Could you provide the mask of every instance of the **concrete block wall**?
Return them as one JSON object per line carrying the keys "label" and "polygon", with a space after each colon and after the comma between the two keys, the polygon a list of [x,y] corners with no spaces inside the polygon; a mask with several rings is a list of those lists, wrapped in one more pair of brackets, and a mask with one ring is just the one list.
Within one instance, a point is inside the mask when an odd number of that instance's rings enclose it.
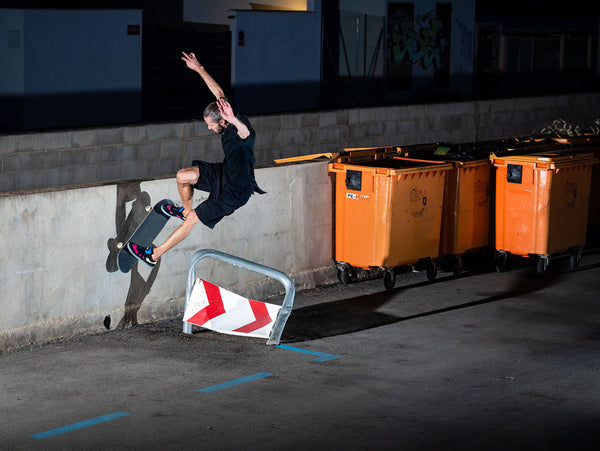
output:
{"label": "concrete block wall", "polygon": [[[561,118],[573,123],[585,124],[600,116],[600,92],[569,95],[370,108],[259,116],[250,117],[257,132],[255,152],[258,166],[270,166],[274,159],[323,152],[337,151],[345,147],[392,146],[444,141],[468,142],[527,135],[537,132]],[[188,166],[193,158],[220,162],[222,155],[219,140],[201,120],[179,123],[138,125],[0,136],[0,193],[154,178],[172,177],[179,168]]]}
{"label": "concrete block wall", "polygon": [[[0,212],[0,246],[4,253],[0,269],[0,351],[75,334],[104,331],[109,317],[111,329],[182,314],[189,261],[197,249],[212,248],[270,266],[293,276],[298,290],[336,281],[336,271],[333,262],[333,220],[332,187],[325,162],[257,168],[257,181],[269,194],[253,196],[249,203],[211,231],[198,225],[187,240],[167,254],[156,269],[139,266],[126,275],[116,269],[117,242],[124,241],[145,214],[144,208],[164,198],[179,199],[173,174],[187,161],[198,157],[213,161],[221,160],[220,140],[201,122],[188,122],[0,136],[1,175]],[[414,144],[437,141],[465,142],[530,134],[560,118],[577,123],[598,117],[599,94],[582,94],[569,96],[366,109],[252,117],[257,131],[256,151],[259,163],[270,164],[274,158],[329,151],[349,147]],[[202,277],[245,296],[260,299],[283,292],[278,283],[218,262],[202,261],[198,270]],[[177,225],[173,219],[155,242],[161,242]],[[92,185],[69,189],[38,190],[44,188],[88,183]],[[194,202],[201,202],[204,194],[197,191]],[[65,206],[71,207],[68,215],[63,214]]]}
{"label": "concrete block wall", "polygon": [[[110,317],[110,328],[127,326],[182,314],[190,259],[195,251],[206,248],[214,249],[269,266],[291,275],[298,290],[334,282],[337,276],[333,261],[332,189],[326,162],[258,169],[256,173],[257,181],[269,192],[264,195],[254,195],[246,205],[211,230],[198,224],[187,239],[164,256],[154,269],[140,263],[125,275],[116,268],[117,243],[125,240],[145,215],[145,206],[165,198],[178,199],[175,179],[123,183],[92,187],[0,196],[0,245],[4,254],[0,269],[0,351],[82,333],[104,331]],[[209,259],[199,262],[197,275],[248,298],[263,300],[285,292],[280,283],[256,273]],[[162,242],[180,223],[172,218],[155,242]],[[207,193],[196,192],[194,203],[201,202]],[[64,214],[63,206],[70,206],[68,215]]]}

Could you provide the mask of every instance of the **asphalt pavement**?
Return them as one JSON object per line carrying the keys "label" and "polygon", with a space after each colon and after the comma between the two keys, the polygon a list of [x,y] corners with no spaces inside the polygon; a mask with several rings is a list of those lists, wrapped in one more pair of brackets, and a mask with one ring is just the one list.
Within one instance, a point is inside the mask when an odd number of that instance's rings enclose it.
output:
{"label": "asphalt pavement", "polygon": [[393,450],[599,450],[600,442],[600,253],[588,250],[574,271],[566,261],[553,262],[545,278],[537,277],[534,263],[520,262],[501,273],[477,261],[466,265],[461,278],[444,271],[431,283],[423,273],[410,272],[398,275],[394,290],[385,290],[381,279],[331,285],[297,293],[280,346],[267,346],[265,340],[220,334],[200,328],[192,335],[183,335],[181,317],[42,345],[0,354],[0,449],[194,449]]}

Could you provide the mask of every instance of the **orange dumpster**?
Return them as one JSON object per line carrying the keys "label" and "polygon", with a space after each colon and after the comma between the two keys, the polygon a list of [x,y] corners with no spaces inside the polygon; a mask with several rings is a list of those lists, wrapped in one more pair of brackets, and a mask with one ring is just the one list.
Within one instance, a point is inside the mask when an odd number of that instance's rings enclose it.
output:
{"label": "orange dumpster", "polygon": [[[394,267],[409,265],[425,260],[429,262],[428,275],[431,280],[437,271],[433,260],[439,256],[439,246],[445,178],[446,171],[452,168],[452,164],[427,162],[401,157],[389,157],[385,158],[345,162],[334,162],[329,164],[329,171],[335,175],[335,259],[343,267],[354,267],[366,269],[380,268],[385,270],[384,281],[386,288],[391,288],[395,282]],[[373,155],[377,154],[373,148]]]}
{"label": "orange dumpster", "polygon": [[447,172],[446,176],[440,245],[440,254],[455,256],[453,264],[454,273],[458,274],[461,270],[460,255],[466,252],[490,246],[490,231],[491,203],[490,195],[491,165],[488,159],[467,162],[459,161],[453,161],[453,168]]}
{"label": "orange dumpster", "polygon": [[578,266],[582,248],[586,242],[591,177],[592,167],[597,161],[593,154],[565,150],[521,155],[491,155],[490,159],[496,168],[496,181],[495,238],[497,269],[503,271],[508,254],[532,257],[539,257],[537,270],[540,275],[544,274],[548,266],[550,256],[563,253],[570,253],[572,267]]}
{"label": "orange dumpster", "polygon": [[[595,164],[592,169],[591,180],[591,186],[590,199],[589,206],[590,206],[588,223],[591,225],[600,225],[600,164]],[[600,152],[597,154],[600,155]]]}
{"label": "orange dumpster", "polygon": [[489,156],[492,150],[506,150],[508,145],[501,140],[476,143],[450,144],[441,144],[424,149],[416,146],[405,146],[399,149],[402,156],[422,157],[427,160],[452,163],[452,168],[446,172],[440,244],[440,255],[452,269],[455,275],[462,273],[462,254],[486,248],[490,246],[491,208],[491,166]]}
{"label": "orange dumpster", "polygon": [[[588,235],[587,239],[588,245],[595,247],[600,246],[600,164],[595,164],[592,169],[588,221]],[[581,136],[554,138],[554,140],[561,143],[573,145],[573,149],[582,153],[592,153],[600,158],[600,135],[593,135],[589,134]]]}

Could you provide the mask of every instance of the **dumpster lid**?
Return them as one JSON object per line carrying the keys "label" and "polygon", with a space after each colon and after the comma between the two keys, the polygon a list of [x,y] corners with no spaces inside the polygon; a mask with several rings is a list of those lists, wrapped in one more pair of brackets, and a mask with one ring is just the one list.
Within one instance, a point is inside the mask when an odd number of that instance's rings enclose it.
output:
{"label": "dumpster lid", "polygon": [[564,148],[564,145],[555,142],[547,136],[537,136],[533,135],[509,138],[458,143],[442,142],[427,144],[403,146],[399,147],[399,152],[402,156],[415,157],[431,160],[450,161],[461,163],[489,160],[490,155],[493,153],[497,155],[507,153],[531,153],[537,151],[551,150]]}
{"label": "dumpster lid", "polygon": [[572,149],[567,149],[563,148],[556,151],[539,152],[513,155],[507,154],[502,154],[498,155],[494,154],[490,155],[490,160],[496,165],[501,165],[505,162],[515,162],[534,165],[539,167],[551,169],[586,164],[594,164],[599,163],[600,159],[591,152],[579,152]]}
{"label": "dumpster lid", "polygon": [[277,164],[292,163],[309,161],[313,161],[322,158],[329,160],[333,159],[335,155],[338,155],[338,153],[334,153],[328,152],[330,153],[320,153],[300,156],[284,158],[280,159],[276,159],[273,161]]}
{"label": "dumpster lid", "polygon": [[383,147],[373,147],[345,148],[339,152],[330,152],[311,154],[279,159],[274,160],[276,164],[293,163],[313,161],[323,158],[331,162],[336,161],[347,161],[385,158],[386,156],[398,154],[398,150],[399,148],[391,146],[385,146]]}
{"label": "dumpster lid", "polygon": [[489,160],[489,156],[492,150],[498,150],[498,145],[495,141],[492,146],[486,142],[481,142],[463,143],[455,144],[447,142],[440,142],[431,144],[404,146],[400,147],[399,151],[402,156],[413,158],[419,158],[423,160],[435,162],[436,161],[446,162],[451,161],[459,163],[471,162],[476,161]]}
{"label": "dumpster lid", "polygon": [[600,135],[596,134],[585,134],[583,135],[570,137],[566,136],[555,136],[550,138],[559,143],[568,144],[600,144]]}
{"label": "dumpster lid", "polygon": [[445,171],[453,168],[452,163],[441,161],[431,161],[396,156],[383,159],[385,158],[373,160],[361,160],[349,162],[329,162],[329,172],[344,172],[348,170],[357,170],[363,172],[367,172],[379,176],[404,175],[408,174],[423,173],[435,171]]}

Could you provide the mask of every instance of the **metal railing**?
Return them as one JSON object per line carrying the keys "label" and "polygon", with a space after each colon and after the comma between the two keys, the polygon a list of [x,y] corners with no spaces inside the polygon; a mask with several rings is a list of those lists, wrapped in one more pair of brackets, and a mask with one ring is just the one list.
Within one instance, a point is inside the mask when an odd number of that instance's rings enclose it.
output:
{"label": "metal railing", "polygon": [[[284,286],[286,293],[282,304],[278,314],[275,320],[268,340],[266,345],[278,345],[286,322],[291,312],[295,293],[295,289],[292,279],[285,274],[279,271],[269,267],[237,257],[211,249],[203,249],[194,253],[192,257],[188,274],[185,303],[186,309],[196,278],[196,266],[199,261],[206,258],[211,258],[262,274],[266,276],[277,280]],[[192,334],[192,323],[184,322],[183,329],[183,333]]]}

